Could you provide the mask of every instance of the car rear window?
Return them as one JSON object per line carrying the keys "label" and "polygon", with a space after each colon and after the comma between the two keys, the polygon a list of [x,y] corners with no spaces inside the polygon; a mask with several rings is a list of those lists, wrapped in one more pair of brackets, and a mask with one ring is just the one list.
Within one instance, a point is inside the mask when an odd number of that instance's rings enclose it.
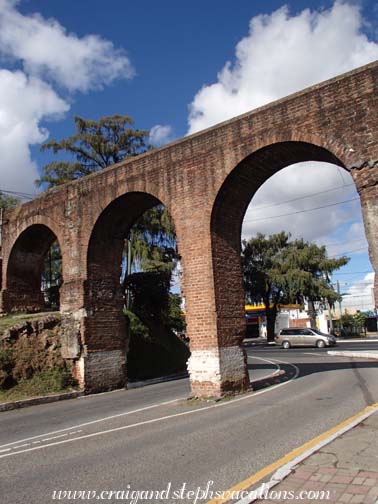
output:
{"label": "car rear window", "polygon": [[295,329],[287,328],[286,329],[282,329],[280,332],[281,335],[292,335],[296,334],[296,330]]}

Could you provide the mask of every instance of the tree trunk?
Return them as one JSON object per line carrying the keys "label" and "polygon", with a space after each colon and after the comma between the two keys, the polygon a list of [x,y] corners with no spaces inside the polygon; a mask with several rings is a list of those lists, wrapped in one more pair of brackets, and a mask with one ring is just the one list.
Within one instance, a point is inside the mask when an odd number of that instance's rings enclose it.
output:
{"label": "tree trunk", "polygon": [[274,304],[272,308],[270,305],[265,305],[267,322],[267,340],[268,342],[272,342],[274,341],[275,331],[275,324],[277,313],[277,306],[275,305]]}
{"label": "tree trunk", "polygon": [[308,313],[311,323],[311,327],[316,328],[316,311],[314,306],[314,302],[312,300],[308,300]]}

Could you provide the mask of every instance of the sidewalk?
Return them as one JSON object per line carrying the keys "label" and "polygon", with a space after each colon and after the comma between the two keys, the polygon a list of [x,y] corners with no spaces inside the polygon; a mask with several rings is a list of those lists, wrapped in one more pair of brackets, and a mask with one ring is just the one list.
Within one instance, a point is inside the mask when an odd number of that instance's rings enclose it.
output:
{"label": "sidewalk", "polygon": [[[278,503],[288,501],[288,495],[292,495],[291,500],[298,500],[302,502],[353,503],[374,504],[378,503],[378,412],[376,411],[361,423],[321,448],[292,468],[290,474],[279,483],[271,486],[266,494],[267,498],[259,498],[248,502]],[[264,489],[264,483],[260,488]]]}
{"label": "sidewalk", "polygon": [[[368,407],[363,411],[315,439],[294,450],[280,460],[275,462],[238,485],[233,489],[247,489],[248,495],[235,504],[268,503],[286,502],[294,500],[307,503],[320,502],[343,504],[348,503],[378,504],[378,403]],[[332,350],[327,354],[353,358],[363,358],[378,360],[378,351]]]}

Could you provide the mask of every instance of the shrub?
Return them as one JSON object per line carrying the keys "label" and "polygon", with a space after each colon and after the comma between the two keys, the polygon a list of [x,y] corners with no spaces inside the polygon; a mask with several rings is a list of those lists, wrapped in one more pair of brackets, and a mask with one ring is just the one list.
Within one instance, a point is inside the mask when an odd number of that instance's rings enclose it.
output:
{"label": "shrub", "polygon": [[14,359],[13,352],[8,349],[4,350],[0,350],[0,389],[6,389],[12,384],[13,380],[12,376],[12,372],[14,365]]}

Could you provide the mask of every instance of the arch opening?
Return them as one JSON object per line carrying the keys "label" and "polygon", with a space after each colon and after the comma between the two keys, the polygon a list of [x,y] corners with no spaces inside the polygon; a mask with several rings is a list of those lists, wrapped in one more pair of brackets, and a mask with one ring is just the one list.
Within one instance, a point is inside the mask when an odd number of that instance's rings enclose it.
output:
{"label": "arch opening", "polygon": [[42,224],[34,224],[22,232],[13,245],[7,264],[6,283],[3,302],[5,310],[11,312],[17,311],[36,312],[48,309],[59,310],[59,290],[63,282],[62,255],[57,237],[50,228]]}
{"label": "arch opening", "polygon": [[[187,346],[176,337],[172,326],[171,309],[174,304],[177,313],[178,291],[171,293],[172,278],[175,264],[179,261],[173,222],[166,208],[157,198],[147,193],[135,192],[118,197],[103,210],[94,227],[90,238],[87,256],[87,278],[85,286],[85,304],[87,315],[85,325],[84,343],[91,353],[97,352],[98,363],[97,370],[103,366],[107,355],[112,358],[115,367],[111,383],[100,383],[101,377],[98,371],[92,388],[112,388],[126,384],[126,355],[128,363],[127,379],[145,379],[182,370],[188,356]],[[162,231],[161,223],[166,223]]]}
{"label": "arch opening", "polygon": [[[245,334],[246,327],[245,316],[245,299],[241,261],[241,243],[243,219],[251,200],[259,189],[269,179],[282,170],[296,164],[306,162],[321,162],[345,169],[343,162],[331,152],[323,147],[303,142],[283,142],[264,147],[248,156],[238,164],[226,179],[218,194],[213,208],[211,224],[212,248],[216,301],[218,308],[218,317],[219,337],[224,344],[229,345],[241,341]],[[277,193],[271,194],[270,204],[279,202],[280,185],[275,185]],[[258,231],[270,234],[272,226],[261,226]],[[286,231],[284,223],[280,231]],[[227,285],[228,289],[222,289],[222,285]],[[315,186],[310,192],[316,192]],[[301,170],[308,169],[301,165]],[[247,214],[252,217],[252,211]],[[257,229],[255,225],[253,232]]]}

